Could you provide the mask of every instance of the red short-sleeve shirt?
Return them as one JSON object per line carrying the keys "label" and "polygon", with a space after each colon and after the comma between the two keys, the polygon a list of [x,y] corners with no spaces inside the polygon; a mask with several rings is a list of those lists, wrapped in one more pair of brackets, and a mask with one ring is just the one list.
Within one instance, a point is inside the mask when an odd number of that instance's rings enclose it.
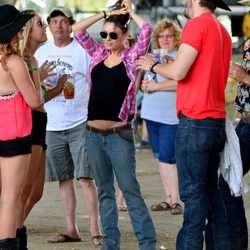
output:
{"label": "red short-sleeve shirt", "polygon": [[217,118],[223,118],[226,116],[225,105],[225,88],[229,70],[232,48],[231,38],[225,28],[219,22],[213,14],[209,13],[205,13],[188,21],[183,30],[181,40],[181,44],[186,44],[194,48],[198,53],[196,59],[185,78],[178,82],[177,93],[177,115],[181,112],[187,116],[196,119],[203,119],[208,117]]}

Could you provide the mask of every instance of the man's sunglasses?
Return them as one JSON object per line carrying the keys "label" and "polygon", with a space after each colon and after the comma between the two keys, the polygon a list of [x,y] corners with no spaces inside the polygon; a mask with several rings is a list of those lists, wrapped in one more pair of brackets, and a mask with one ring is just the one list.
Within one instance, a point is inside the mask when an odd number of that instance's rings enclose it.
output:
{"label": "man's sunglasses", "polygon": [[107,33],[107,32],[102,31],[101,30],[100,35],[103,39],[106,39],[108,35],[112,40],[116,40],[118,38],[118,34],[114,32]]}

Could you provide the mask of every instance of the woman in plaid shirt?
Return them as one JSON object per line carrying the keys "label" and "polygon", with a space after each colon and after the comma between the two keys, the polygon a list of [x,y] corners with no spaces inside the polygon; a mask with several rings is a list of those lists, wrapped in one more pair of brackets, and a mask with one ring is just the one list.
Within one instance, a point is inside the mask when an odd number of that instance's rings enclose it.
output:
{"label": "woman in plaid shirt", "polygon": [[[150,41],[150,37],[152,29],[150,24],[145,22],[142,18],[133,12],[131,6],[131,1],[124,1],[119,1],[113,6],[111,11],[104,11],[81,21],[73,26],[75,36],[80,45],[84,47],[92,58],[89,71],[89,80],[90,98],[88,108],[88,118],[86,130],[86,144],[89,162],[92,169],[98,190],[99,207],[102,225],[104,233],[103,245],[103,249],[112,249],[116,250],[120,249],[120,232],[118,228],[118,213],[116,203],[114,184],[114,172],[120,188],[124,195],[126,201],[133,226],[134,232],[139,243],[139,248],[150,250],[156,249],[156,236],[153,223],[147,208],[141,194],[139,185],[137,181],[135,169],[136,164],[135,159],[135,155],[134,136],[131,125],[133,119],[136,112],[135,99],[135,83],[136,75],[135,60],[140,56],[146,54]],[[124,48],[124,41],[129,37],[129,24],[132,18],[139,27],[140,31],[138,41],[132,48]],[[104,23],[103,28],[100,34],[103,40],[103,44],[100,44],[96,41],[87,33],[86,29],[98,21],[104,17]]]}

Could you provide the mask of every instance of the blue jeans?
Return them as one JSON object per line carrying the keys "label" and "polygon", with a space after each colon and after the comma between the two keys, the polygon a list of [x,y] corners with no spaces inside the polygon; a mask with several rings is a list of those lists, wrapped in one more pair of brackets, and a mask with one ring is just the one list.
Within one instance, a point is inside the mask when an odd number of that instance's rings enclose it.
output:
{"label": "blue jeans", "polygon": [[[248,250],[248,232],[247,223],[246,219],[245,214],[244,204],[242,196],[238,197],[231,196],[230,190],[227,183],[221,175],[219,181],[221,191],[224,201],[228,218],[228,222],[230,235],[230,244],[231,248],[234,248]],[[250,124],[244,124],[240,122],[236,129],[236,132],[239,138],[241,155],[243,167],[243,172],[244,176],[249,170],[250,166]]]}
{"label": "blue jeans", "polygon": [[114,184],[114,174],[115,174],[119,187],[124,195],[135,234],[141,250],[156,250],[156,235],[153,223],[150,214],[142,197],[139,185],[136,177],[135,166],[136,168],[135,156],[134,135],[132,130],[126,130],[122,131],[132,140],[128,141],[122,138],[117,134],[113,134],[104,136],[90,131],[86,131],[86,144],[89,163],[92,169],[94,177],[98,190],[99,209],[104,236],[104,242],[101,249],[104,250],[120,250],[120,232],[118,226],[118,215]]}
{"label": "blue jeans", "polygon": [[219,165],[219,152],[223,150],[226,138],[225,129],[225,119],[215,119],[209,118],[201,120],[192,119],[182,115],[178,127],[176,137],[176,155],[179,183],[180,198],[185,203],[184,218],[183,224],[178,234],[176,244],[176,250],[199,250],[203,248],[203,244],[204,238],[203,233],[205,233],[206,250],[229,250],[229,239],[225,208],[218,187],[218,175],[217,173]]}

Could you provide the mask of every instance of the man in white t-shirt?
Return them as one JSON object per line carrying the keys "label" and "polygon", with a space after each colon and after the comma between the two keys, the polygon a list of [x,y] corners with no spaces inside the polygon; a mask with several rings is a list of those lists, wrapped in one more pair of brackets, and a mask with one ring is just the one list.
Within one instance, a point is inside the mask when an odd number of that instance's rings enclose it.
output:
{"label": "man in white t-shirt", "polygon": [[87,77],[89,62],[89,57],[85,51],[70,35],[72,31],[72,26],[75,22],[72,13],[68,8],[59,6],[52,11],[47,19],[49,28],[53,36],[54,41],[48,43],[40,47],[35,55],[41,65],[46,59],[57,68],[53,69],[57,74],[47,79],[46,82],[47,87],[54,87],[57,83],[59,75],[64,74],[68,74],[72,77],[71,81],[74,87],[74,97],[70,99],[65,98],[64,93],[62,93],[44,105],[48,115],[48,120],[46,138],[46,142],[48,146],[46,162],[46,181],[59,181],[60,194],[65,216],[66,224],[66,230],[48,242],[55,243],[81,241],[76,221],[76,198],[75,189],[73,181],[75,177],[80,184],[84,201],[90,220],[90,232],[92,239],[94,245],[102,245],[102,238],[98,224],[97,199],[96,188],[93,181],[91,170],[87,162],[87,158],[85,146],[85,129],[87,117],[87,109],[89,97],[89,93],[87,83]]}

